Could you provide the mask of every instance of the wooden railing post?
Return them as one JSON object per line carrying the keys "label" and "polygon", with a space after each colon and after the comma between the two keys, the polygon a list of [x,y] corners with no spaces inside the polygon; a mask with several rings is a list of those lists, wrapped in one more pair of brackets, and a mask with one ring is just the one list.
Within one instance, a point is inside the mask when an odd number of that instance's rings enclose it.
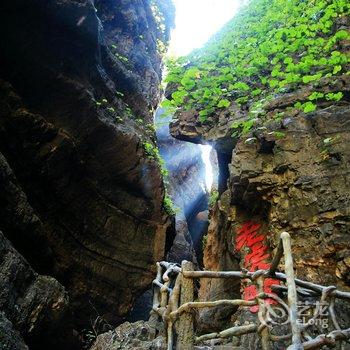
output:
{"label": "wooden railing post", "polygon": [[[271,345],[269,339],[269,330],[267,326],[266,325],[262,328],[261,333],[261,346],[262,350],[267,350],[271,349]],[[259,298],[258,300],[259,302],[259,313],[258,315],[259,319],[265,319],[266,315],[266,306],[265,301]],[[257,278],[257,282],[259,293],[264,293],[264,283],[265,277],[262,275]]]}
{"label": "wooden railing post", "polygon": [[293,260],[291,246],[291,241],[290,236],[287,232],[283,232],[281,235],[285,260],[285,267],[286,279],[288,290],[288,296],[289,314],[290,322],[292,330],[292,344],[286,349],[291,350],[302,350],[303,348],[301,341],[301,332],[298,320],[297,295],[294,273]]}
{"label": "wooden railing post", "polygon": [[156,325],[157,322],[159,318],[159,315],[157,311],[160,305],[160,290],[159,286],[155,285],[155,281],[160,283],[163,281],[161,280],[162,274],[162,268],[159,262],[158,261],[156,265],[157,267],[157,273],[156,278],[153,284],[153,303],[152,310],[150,316],[150,320],[149,318],[150,323]]}
{"label": "wooden railing post", "polygon": [[[179,318],[178,335],[176,350],[192,350],[194,346],[194,318],[191,311],[182,313]],[[180,305],[193,301],[194,297],[194,280],[191,278],[187,278],[182,275],[181,284],[181,288]],[[193,271],[194,267],[192,262],[184,261],[182,263],[182,271]]]}

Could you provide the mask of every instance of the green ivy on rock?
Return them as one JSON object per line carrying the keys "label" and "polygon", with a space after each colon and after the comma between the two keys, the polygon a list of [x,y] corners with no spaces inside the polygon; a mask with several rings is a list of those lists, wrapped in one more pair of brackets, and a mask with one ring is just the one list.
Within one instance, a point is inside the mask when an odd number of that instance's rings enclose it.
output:
{"label": "green ivy on rock", "polygon": [[[168,74],[165,81],[174,88],[170,99],[165,101],[163,107],[170,108],[172,112],[176,109],[197,111],[200,122],[206,122],[209,116],[221,108],[228,108],[233,104],[248,108],[250,120],[247,125],[233,125],[233,128],[243,127],[245,133],[250,129],[261,112],[263,102],[274,94],[291,91],[305,84],[316,84],[322,78],[346,73],[346,66],[350,62],[350,58],[339,49],[341,42],[350,40],[348,16],[350,12],[350,3],[346,0],[251,0],[248,6],[244,8],[202,49],[196,50],[188,56],[168,61]],[[309,97],[307,102],[295,106],[307,113],[316,109],[316,100],[323,98],[329,100],[338,101],[343,97],[341,92],[325,95],[315,90]]]}

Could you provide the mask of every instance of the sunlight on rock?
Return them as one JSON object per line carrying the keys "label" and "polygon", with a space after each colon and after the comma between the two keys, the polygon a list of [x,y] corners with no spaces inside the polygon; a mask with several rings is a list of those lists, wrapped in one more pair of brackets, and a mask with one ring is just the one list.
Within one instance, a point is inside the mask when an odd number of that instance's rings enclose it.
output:
{"label": "sunlight on rock", "polygon": [[214,178],[213,171],[212,162],[211,164],[210,156],[212,149],[213,148],[209,145],[200,145],[202,152],[202,159],[205,165],[205,183],[207,192],[210,192],[212,187]]}

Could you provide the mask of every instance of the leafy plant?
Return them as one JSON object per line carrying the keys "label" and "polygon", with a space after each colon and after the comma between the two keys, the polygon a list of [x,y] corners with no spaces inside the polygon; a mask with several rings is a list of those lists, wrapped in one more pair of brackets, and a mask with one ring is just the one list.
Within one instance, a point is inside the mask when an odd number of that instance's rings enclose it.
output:
{"label": "leafy plant", "polygon": [[311,101],[317,100],[322,98],[324,97],[324,93],[318,92],[316,91],[314,92],[310,95],[309,95],[308,99]]}
{"label": "leafy plant", "polygon": [[168,193],[165,193],[165,195],[163,201],[163,205],[166,212],[171,216],[175,215],[177,211]]}
{"label": "leafy plant", "polygon": [[216,190],[212,190],[209,197],[209,202],[208,200],[209,207],[215,206],[214,205],[217,201],[219,197],[219,192]]}
{"label": "leafy plant", "polygon": [[330,145],[332,143],[333,139],[333,138],[330,137],[325,139],[324,138],[323,143],[325,145]]}
{"label": "leafy plant", "polygon": [[311,102],[307,102],[303,104],[303,111],[306,113],[312,112],[316,110],[317,106],[313,103]]}
{"label": "leafy plant", "polygon": [[158,147],[154,146],[152,143],[148,142],[144,142],[143,144],[143,148],[144,148],[147,155],[152,159],[157,161],[160,167],[161,173],[164,179],[166,180],[166,179],[169,175],[169,173],[167,169],[166,168],[165,162],[160,155]]}
{"label": "leafy plant", "polygon": [[230,101],[226,99],[221,99],[223,100],[220,100],[217,106],[217,107],[221,108],[225,108],[229,107],[231,103],[230,102]]}
{"label": "leafy plant", "polygon": [[[350,39],[350,35],[348,31],[340,27],[336,19],[348,16],[350,12],[350,3],[346,0],[316,0],[251,0],[246,7],[201,49],[193,51],[190,55],[176,59],[169,59],[167,63],[168,71],[166,82],[171,83],[175,89],[170,98],[171,108],[197,111],[199,121],[205,123],[209,121],[211,116],[219,108],[224,109],[236,104],[248,110],[249,116],[255,107],[255,103],[281,92],[292,90],[306,84],[316,89],[318,82],[323,78],[342,74],[350,60],[346,53],[341,52],[340,42]],[[315,90],[311,92],[307,101],[298,107],[306,113],[310,113],[316,109],[315,101],[323,98],[322,93]],[[264,117],[260,114],[254,116],[248,121],[233,125],[236,134],[249,132],[255,123],[252,119]],[[326,99],[338,102],[343,96],[327,94]]]}
{"label": "leafy plant", "polygon": [[305,112],[303,113],[309,113],[315,111],[317,107],[317,105],[310,101],[308,101],[302,104],[301,102],[299,102],[295,103],[294,107],[303,111]]}
{"label": "leafy plant", "polygon": [[344,96],[342,92],[337,92],[339,93],[328,93],[325,95],[327,100],[330,101],[340,101],[343,97]]}
{"label": "leafy plant", "polygon": [[236,122],[232,124],[231,128],[236,130],[233,136],[237,136],[237,131],[240,130],[240,133],[238,134],[245,135],[249,133],[249,132],[252,128],[257,120],[258,119],[247,119],[249,120],[238,122]]}
{"label": "leafy plant", "polygon": [[[165,184],[167,187],[168,183],[167,179],[169,176],[169,172],[166,167],[165,162],[160,155],[159,150],[156,146],[149,142],[144,142],[143,144],[143,148],[144,148],[147,155],[152,159],[157,161],[159,165],[161,174],[163,178]],[[167,192],[167,190],[165,190],[165,196],[164,194],[163,204],[164,208],[169,215],[174,215],[176,214],[178,210],[174,205],[171,199],[171,198]]]}

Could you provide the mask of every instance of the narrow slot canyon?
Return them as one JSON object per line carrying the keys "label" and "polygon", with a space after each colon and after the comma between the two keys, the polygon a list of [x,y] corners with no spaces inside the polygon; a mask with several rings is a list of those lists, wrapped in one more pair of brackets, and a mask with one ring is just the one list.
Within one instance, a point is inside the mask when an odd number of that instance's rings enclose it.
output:
{"label": "narrow slot canyon", "polygon": [[184,260],[192,261],[199,266],[203,266],[203,237],[206,235],[208,226],[209,204],[210,193],[216,191],[217,185],[218,171],[217,160],[215,156],[215,151],[209,146],[202,146],[175,139],[169,134],[169,124],[172,117],[164,115],[164,111],[160,110],[156,115],[155,123],[157,130],[156,134],[160,154],[165,163],[165,167],[168,171],[168,175],[166,179],[166,185],[175,208],[175,218],[176,236],[174,239],[173,245],[167,255],[167,260],[179,263]]}

